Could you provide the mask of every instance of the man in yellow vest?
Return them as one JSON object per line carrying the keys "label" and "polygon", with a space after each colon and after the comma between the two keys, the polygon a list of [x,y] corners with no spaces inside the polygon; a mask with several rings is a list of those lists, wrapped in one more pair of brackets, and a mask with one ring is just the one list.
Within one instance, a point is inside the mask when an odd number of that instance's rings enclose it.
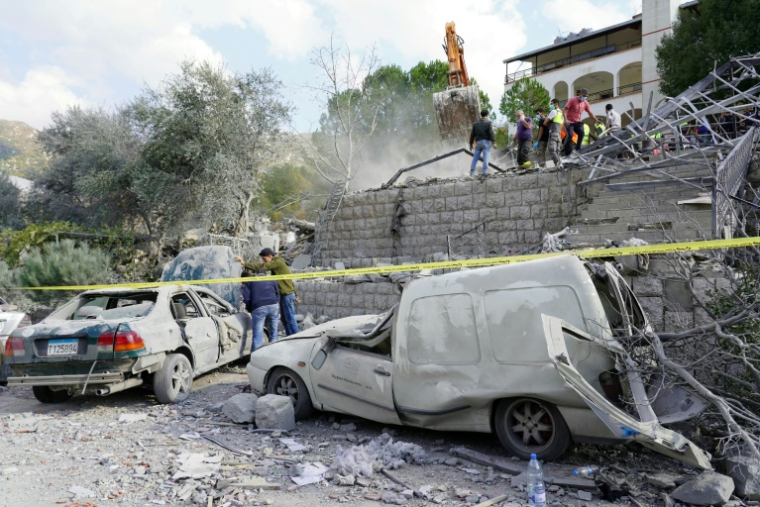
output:
{"label": "man in yellow vest", "polygon": [[589,145],[592,140],[596,140],[596,136],[592,134],[590,128],[588,124],[584,122],[583,124],[584,132],[584,137],[582,141],[582,146],[584,147]]}
{"label": "man in yellow vest", "polygon": [[548,150],[556,168],[562,169],[563,168],[560,156],[560,151],[562,147],[561,140],[561,134],[564,121],[564,115],[559,105],[559,101],[555,98],[551,100],[550,111],[543,122],[544,127],[549,129],[549,133]]}

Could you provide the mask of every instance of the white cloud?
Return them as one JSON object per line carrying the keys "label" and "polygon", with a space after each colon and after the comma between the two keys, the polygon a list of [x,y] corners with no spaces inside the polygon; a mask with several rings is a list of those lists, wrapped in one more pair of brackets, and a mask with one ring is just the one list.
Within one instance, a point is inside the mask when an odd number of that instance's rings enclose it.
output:
{"label": "white cloud", "polygon": [[23,121],[36,128],[40,129],[49,124],[50,112],[62,109],[83,103],[70,87],[75,81],[59,67],[36,67],[29,70],[22,81],[18,83],[0,80],[0,111],[3,119]]}
{"label": "white cloud", "polygon": [[[220,63],[224,60],[223,55],[208,44],[199,33],[202,29],[215,29],[232,26],[259,31],[268,39],[268,51],[279,59],[291,59],[303,56],[327,34],[316,16],[315,6],[308,0],[286,0],[268,1],[232,0],[221,2],[209,2],[205,0],[110,0],[106,3],[87,0],[64,2],[56,0],[31,0],[7,6],[0,18],[0,28],[6,33],[13,33],[30,48],[29,55],[49,65],[53,65],[81,78],[81,92],[91,103],[112,103],[126,98],[117,96],[113,85],[130,88],[144,83],[154,87],[169,73],[178,71],[180,62],[187,59],[204,60]],[[59,79],[36,80],[36,87],[49,86],[51,98],[72,94]],[[253,56],[264,48],[248,48]],[[38,75],[30,71],[30,77]]]}

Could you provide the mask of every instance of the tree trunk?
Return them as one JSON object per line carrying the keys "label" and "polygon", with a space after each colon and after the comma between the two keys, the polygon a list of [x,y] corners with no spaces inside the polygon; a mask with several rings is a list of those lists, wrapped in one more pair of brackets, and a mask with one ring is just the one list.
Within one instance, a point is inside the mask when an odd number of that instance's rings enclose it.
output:
{"label": "tree trunk", "polygon": [[243,198],[241,199],[240,212],[235,228],[233,232],[233,236],[238,237],[245,237],[248,232],[250,224],[249,216],[250,206],[254,196],[252,192],[245,192]]}

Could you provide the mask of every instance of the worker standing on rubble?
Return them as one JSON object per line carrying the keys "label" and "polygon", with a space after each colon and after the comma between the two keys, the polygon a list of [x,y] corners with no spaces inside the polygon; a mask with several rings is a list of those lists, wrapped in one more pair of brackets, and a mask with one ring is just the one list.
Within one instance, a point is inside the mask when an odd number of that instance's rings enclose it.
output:
{"label": "worker standing on rubble", "polygon": [[527,117],[521,109],[516,112],[517,126],[517,130],[513,139],[518,145],[518,150],[517,163],[518,167],[527,169],[532,167],[533,165],[529,158],[529,151],[533,141],[532,126],[532,119]]}
{"label": "worker standing on rubble", "polygon": [[584,127],[584,135],[583,139],[582,144],[583,147],[588,146],[591,142],[592,141],[596,140],[596,137],[593,133],[592,135],[590,127],[587,123],[583,123]]}
{"label": "worker standing on rubble", "polygon": [[545,123],[546,115],[543,108],[539,108],[535,110],[536,116],[536,124],[539,125],[539,130],[537,140],[534,146],[537,153],[537,162],[540,169],[545,168],[546,164],[546,153],[550,137],[550,126],[543,124]]}
{"label": "worker standing on rubble", "polygon": [[[581,88],[577,96],[569,99],[564,108],[564,112],[567,123],[567,135],[565,139],[564,149],[563,151],[566,156],[571,154],[574,149],[581,149],[584,136],[584,125],[581,120],[584,110],[595,122],[599,121],[593,113],[587,99],[589,91],[585,88]],[[577,134],[577,143],[572,144],[573,133]]]}
{"label": "worker standing on rubble", "polygon": [[543,123],[544,127],[549,129],[549,135],[548,150],[556,168],[562,169],[563,168],[560,156],[561,146],[561,135],[564,122],[564,116],[559,104],[559,100],[555,98],[551,100],[550,111]]}
{"label": "worker standing on rubble", "polygon": [[[285,331],[285,335],[287,336],[300,332],[295,317],[295,303],[299,301],[296,291],[295,285],[292,280],[277,280],[280,292],[280,315]],[[239,262],[247,269],[256,272],[263,268],[270,271],[275,275],[283,275],[292,273],[286,261],[282,257],[276,256],[273,250],[269,248],[264,248],[259,255],[262,261],[256,263],[246,262],[239,256],[234,257],[234,260]]]}
{"label": "worker standing on rubble", "polygon": [[[264,327],[268,322],[269,338],[269,343],[277,342],[280,316],[280,292],[278,283],[274,281],[251,281],[243,283],[242,293],[246,310],[252,315],[253,350],[260,348],[263,344]],[[244,269],[242,277],[252,277],[253,273]]]}
{"label": "worker standing on rubble", "polygon": [[473,157],[470,170],[470,176],[474,176],[477,163],[481,155],[483,156],[483,164],[482,175],[487,176],[488,160],[492,142],[496,148],[494,129],[492,123],[489,118],[488,110],[481,110],[481,118],[473,124],[472,130],[469,139],[469,146],[471,151],[473,151]]}
{"label": "worker standing on rubble", "polygon": [[617,131],[621,130],[621,118],[620,114],[615,111],[612,104],[608,104],[605,106],[606,118],[606,125],[607,133],[611,134]]}

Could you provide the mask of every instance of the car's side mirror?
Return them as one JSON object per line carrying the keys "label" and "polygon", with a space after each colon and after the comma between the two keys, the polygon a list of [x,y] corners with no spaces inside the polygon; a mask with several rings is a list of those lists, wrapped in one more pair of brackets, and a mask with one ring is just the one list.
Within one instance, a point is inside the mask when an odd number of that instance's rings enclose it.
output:
{"label": "car's side mirror", "polygon": [[316,370],[320,370],[326,360],[329,353],[335,348],[336,344],[334,340],[328,339],[324,346],[319,350],[312,361],[311,366]]}

